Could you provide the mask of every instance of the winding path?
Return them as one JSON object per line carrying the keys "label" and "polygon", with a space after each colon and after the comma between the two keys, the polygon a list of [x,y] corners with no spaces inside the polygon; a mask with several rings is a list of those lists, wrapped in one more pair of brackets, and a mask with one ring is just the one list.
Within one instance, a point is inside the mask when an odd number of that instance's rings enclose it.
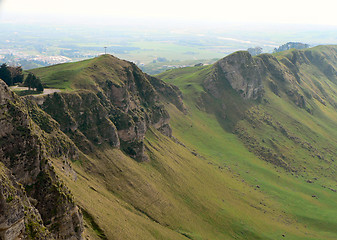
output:
{"label": "winding path", "polygon": [[[51,94],[55,92],[59,92],[62,90],[58,89],[50,88],[45,88],[43,92],[44,93],[38,94],[33,94],[30,96],[39,96]],[[13,86],[9,88],[12,90],[18,90],[20,91],[29,90],[28,87],[23,87]]]}

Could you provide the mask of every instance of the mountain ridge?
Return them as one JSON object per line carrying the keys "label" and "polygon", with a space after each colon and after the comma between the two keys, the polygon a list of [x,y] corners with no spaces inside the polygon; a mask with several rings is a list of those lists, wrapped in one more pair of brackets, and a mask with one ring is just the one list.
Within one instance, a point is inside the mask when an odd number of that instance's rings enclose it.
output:
{"label": "mountain ridge", "polygon": [[[333,109],[336,106],[334,98],[328,94],[317,80],[313,79],[301,69],[309,65],[314,66],[317,75],[323,76],[329,81],[335,84],[336,80],[335,67],[330,63],[326,61],[324,57],[329,57],[330,61],[336,59],[336,47],[328,46],[322,46],[311,49],[304,50],[292,50],[277,54],[275,56],[268,54],[261,54],[252,58],[248,52],[244,51],[234,53],[220,60],[212,66],[211,73],[206,76],[202,84],[204,89],[217,100],[212,102],[222,101],[222,106],[217,107],[216,111],[220,121],[230,121],[230,116],[236,116],[234,121],[239,121],[244,119],[245,114],[251,123],[257,119],[254,118],[261,116],[248,116],[255,113],[246,114],[240,108],[245,108],[245,105],[252,107],[255,105],[268,105],[270,92],[280,98],[286,98],[298,107],[304,109],[311,115],[320,110],[320,106],[317,106],[318,102],[324,106],[329,103]],[[234,89],[244,100],[239,106],[231,110],[230,114],[226,114],[226,106],[231,105],[236,105],[229,102],[233,96],[228,91],[228,87]],[[281,132],[289,138],[294,138],[289,136],[286,129],[278,123],[275,124],[263,118],[257,121],[264,121],[276,129],[281,128]],[[241,137],[250,135],[242,132]],[[161,76],[169,75],[171,73],[163,73]],[[323,52],[316,51],[323,48]],[[269,113],[269,118],[273,117]],[[239,133],[239,129],[234,130]],[[329,84],[327,89],[331,88]],[[279,159],[280,163],[284,161]],[[258,74],[250,74],[255,72]],[[302,84],[306,84],[305,88]],[[268,152],[269,159],[271,157]],[[236,66],[234,69],[232,65]],[[248,79],[246,75],[250,76]]]}
{"label": "mountain ridge", "polygon": [[[171,70],[154,77],[142,73],[134,64],[105,55],[93,60],[32,70],[45,83],[58,88],[65,87],[62,92],[44,96],[29,96],[18,98],[4,87],[0,92],[0,98],[8,99],[10,95],[18,102],[20,110],[42,138],[41,148],[47,148],[49,162],[46,167],[62,180],[63,187],[71,190],[69,197],[82,210],[84,223],[78,232],[85,239],[193,239],[330,239],[336,239],[336,219],[331,209],[336,209],[335,192],[335,140],[336,133],[334,120],[337,116],[333,99],[337,91],[335,69],[337,62],[337,48],[333,46],[323,46],[305,50],[291,50],[273,55],[265,54],[252,57],[245,52],[234,53],[212,65]],[[7,163],[4,175],[16,181],[10,174],[12,166]],[[33,192],[26,190],[31,199],[19,198],[36,204]],[[0,124],[12,122],[3,112]],[[46,227],[52,232],[49,236],[58,239],[57,230]],[[28,226],[20,225],[20,231],[28,230]],[[46,216],[38,226],[45,227]],[[19,157],[13,154],[12,159]]]}
{"label": "mountain ridge", "polygon": [[[101,117],[106,119],[106,126],[111,126],[101,130],[103,134],[105,130],[110,129],[111,133],[114,135],[110,141],[114,147],[118,147],[121,143],[121,148],[136,159],[142,161],[147,159],[144,149],[143,139],[147,128],[151,125],[158,129],[168,136],[171,136],[171,130],[168,124],[169,117],[160,101],[173,101],[180,110],[185,111],[185,108],[182,102],[180,93],[178,89],[166,84],[160,80],[143,73],[132,63],[118,59],[110,55],[104,55],[90,61],[83,61],[86,67],[81,69],[90,80],[85,81],[85,84],[78,84],[76,79],[73,87],[77,90],[77,94],[73,92],[59,93],[52,96],[44,96],[39,98],[38,102],[42,108],[53,117],[62,122],[61,128],[76,134],[77,126],[85,128],[81,114],[92,112],[87,108],[75,114],[74,114],[78,107],[84,105],[89,106],[97,104],[98,110],[96,114],[102,112],[105,116]],[[92,99],[87,104],[82,104],[81,101],[85,97],[83,89],[87,90]],[[58,97],[65,109],[51,109],[51,106],[60,106],[60,104],[54,104]],[[57,116],[58,112],[67,112],[67,109],[72,109],[72,114],[65,116]],[[102,134],[96,132],[92,134],[92,140]],[[48,76],[41,75],[42,81],[48,81]],[[70,120],[70,115],[77,116],[77,121]],[[79,72],[76,77],[82,80],[81,72]],[[71,124],[69,122],[74,122],[73,126],[63,126]],[[80,141],[86,141],[82,136]],[[71,102],[73,106],[65,104]],[[66,122],[61,118],[67,118]],[[169,94],[164,96],[165,91]],[[76,62],[74,65],[81,64]],[[78,120],[83,122],[81,125]],[[101,142],[103,140],[94,140]],[[95,94],[90,93],[92,90]],[[34,73],[38,73],[36,69]],[[54,66],[57,68],[61,66]]]}

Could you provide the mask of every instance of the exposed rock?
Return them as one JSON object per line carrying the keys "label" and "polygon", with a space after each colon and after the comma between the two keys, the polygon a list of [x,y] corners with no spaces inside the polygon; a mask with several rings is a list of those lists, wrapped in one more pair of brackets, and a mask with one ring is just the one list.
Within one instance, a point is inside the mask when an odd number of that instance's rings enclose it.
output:
{"label": "exposed rock", "polygon": [[[43,226],[41,218],[38,212],[29,202],[27,197],[24,192],[11,175],[9,171],[6,169],[2,163],[0,163],[0,239],[6,240],[19,239],[35,236],[35,239],[51,239],[52,237],[48,230]],[[26,229],[26,226],[29,226],[29,229]]]}
{"label": "exposed rock", "polygon": [[120,144],[116,127],[110,119],[107,111],[98,98],[92,91],[82,91],[71,93],[55,93],[51,95],[40,97],[45,99],[40,106],[43,110],[52,116],[60,125],[61,130],[71,138],[82,151],[87,152],[92,149],[92,144],[101,144],[104,142],[109,144],[114,147],[119,147]]}
{"label": "exposed rock", "polygon": [[212,94],[215,98],[220,98],[221,94],[219,91],[219,83],[222,82],[227,81],[233,89],[237,91],[243,98],[248,99],[257,99],[262,96],[263,92],[261,70],[258,66],[258,62],[246,51],[240,51],[232,54],[218,61],[214,66],[214,70],[213,74],[209,76],[204,83],[205,89]]}
{"label": "exposed rock", "polygon": [[286,92],[286,93],[289,97],[297,106],[301,108],[305,108],[306,106],[306,104],[305,99],[303,95],[299,94],[297,90],[289,90],[287,91]]}
{"label": "exposed rock", "polygon": [[269,86],[271,90],[275,95],[279,96],[280,92],[279,94],[279,89],[277,85],[272,81],[270,81],[269,84]]}
{"label": "exposed rock", "polygon": [[297,106],[304,109],[311,114],[313,114],[312,107],[306,101],[315,98],[321,103],[326,106],[328,102],[337,109],[337,103],[335,99],[330,96],[322,85],[317,81],[313,80],[312,90],[306,88],[300,85],[302,76],[300,72],[301,65],[315,65],[331,82],[337,82],[337,71],[331,63],[334,59],[335,54],[337,54],[335,49],[327,47],[329,51],[324,54],[309,49],[304,51],[298,50],[291,51],[278,58],[270,54],[263,54],[253,57],[247,52],[243,51],[236,52],[222,59],[215,63],[213,69],[205,80],[204,85],[205,90],[214,97],[218,99],[226,99],[224,89],[233,88],[243,99],[261,99],[264,92],[262,82],[268,82],[267,85],[275,95],[281,97],[283,93]]}
{"label": "exposed rock", "polygon": [[183,102],[183,96],[179,88],[173,85],[168,84],[157,78],[147,75],[146,75],[152,85],[156,90],[161,98],[161,100],[167,100],[165,101],[170,102],[173,104],[181,111],[185,113],[187,112],[187,110]]}
{"label": "exposed rock", "polygon": [[[130,156],[138,161],[143,161],[148,159],[145,152],[144,144],[144,140],[147,129],[151,127],[170,137],[172,136],[172,131],[169,125],[170,116],[164,107],[163,102],[172,103],[181,111],[186,112],[186,109],[182,101],[182,95],[177,87],[167,84],[160,80],[143,73],[135,64],[126,61],[120,60],[110,55],[104,55],[99,58],[98,63],[84,71],[90,72],[90,77],[95,83],[95,85],[80,85],[76,86],[79,90],[69,93],[54,93],[53,95],[38,97],[32,97],[40,107],[54,118],[60,125],[61,130],[69,136],[83,152],[89,152],[93,149],[93,145],[109,144],[114,147],[120,148]],[[100,68],[109,69],[108,73],[101,76]]]}
{"label": "exposed rock", "polygon": [[[81,214],[72,200],[72,196],[64,185],[60,181],[56,175],[49,159],[49,156],[59,157],[63,156],[65,160],[69,156],[75,156],[76,149],[68,148],[71,142],[57,127],[57,123],[51,119],[50,126],[46,127],[46,131],[42,130],[37,124],[33,122],[29,115],[27,106],[21,101],[8,89],[4,82],[0,81],[0,160],[4,165],[3,169],[7,169],[10,171],[3,173],[3,179],[7,179],[7,184],[3,185],[5,181],[1,181],[2,186],[1,188],[2,192],[0,202],[4,206],[3,211],[10,211],[3,213],[10,217],[3,222],[0,218],[0,233],[8,239],[14,239],[13,236],[33,236],[32,239],[46,239],[48,234],[47,228],[55,239],[82,239],[82,232],[83,230]],[[44,113],[42,118],[36,117],[37,119],[49,121],[49,117]],[[54,141],[55,145],[46,143],[50,141]],[[19,184],[23,185],[26,189],[22,189]],[[12,190],[8,190],[8,186],[12,186]],[[24,197],[27,192],[28,198]]]}
{"label": "exposed rock", "polygon": [[[179,96],[178,91],[164,83],[160,80],[150,77],[142,72],[136,65],[123,61],[124,66],[118,85],[112,82],[107,81],[101,86],[102,91],[98,92],[102,103],[107,109],[111,120],[116,126],[122,150],[135,159],[139,161],[144,161],[148,159],[145,152],[144,141],[145,135],[148,128],[152,127],[171,137],[172,130],[168,124],[169,120],[169,116],[163,105],[159,102],[160,98],[165,98],[164,92],[169,92],[166,96],[174,95],[173,98],[178,107],[182,108],[182,101],[179,105]],[[150,83],[154,83],[159,91],[163,94],[159,95],[155,87]]]}
{"label": "exposed rock", "polygon": [[257,56],[255,60],[258,64],[258,66],[260,69],[261,74],[264,79],[269,79],[277,83],[280,82],[284,85],[288,82],[294,82],[295,80],[289,70],[280,63],[277,58],[270,54],[262,54],[258,56]]}

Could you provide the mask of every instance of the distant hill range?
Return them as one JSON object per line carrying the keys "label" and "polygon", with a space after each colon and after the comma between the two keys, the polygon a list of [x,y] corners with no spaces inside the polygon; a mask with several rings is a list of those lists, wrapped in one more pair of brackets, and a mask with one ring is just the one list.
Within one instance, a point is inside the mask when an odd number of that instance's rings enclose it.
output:
{"label": "distant hill range", "polygon": [[280,52],[283,51],[289,50],[294,48],[295,49],[299,49],[297,50],[309,48],[311,46],[308,44],[306,44],[298,42],[289,42],[287,43],[282,45],[278,48],[276,48],[274,49],[274,53]]}

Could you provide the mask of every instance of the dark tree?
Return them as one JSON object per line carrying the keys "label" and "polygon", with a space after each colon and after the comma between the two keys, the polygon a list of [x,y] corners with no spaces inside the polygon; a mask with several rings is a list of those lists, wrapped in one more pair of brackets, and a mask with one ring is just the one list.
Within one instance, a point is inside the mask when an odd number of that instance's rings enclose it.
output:
{"label": "dark tree", "polygon": [[24,75],[23,76],[23,71],[21,66],[15,67],[9,66],[8,69],[10,70],[13,82],[13,84],[20,83],[24,82],[23,81]]}
{"label": "dark tree", "polygon": [[38,84],[38,80],[39,81],[37,77],[33,74],[33,76],[32,80],[31,85],[33,89],[35,88],[36,89]]}
{"label": "dark tree", "polygon": [[33,90],[36,89],[36,91],[42,92],[44,89],[43,85],[42,84],[40,79],[36,77],[33,73],[29,73],[26,78],[24,84],[24,86],[28,87],[30,91],[32,88]]}
{"label": "dark tree", "polygon": [[13,85],[13,81],[10,70],[9,69],[7,65],[7,63],[6,65],[5,63],[0,66],[0,79],[1,79],[9,86]]}
{"label": "dark tree", "polygon": [[36,78],[34,74],[30,73],[29,73],[26,78],[24,83],[24,87],[25,86],[29,88],[30,91],[31,89],[32,87],[33,89],[34,82],[37,80],[35,80]]}
{"label": "dark tree", "polygon": [[36,88],[36,91],[41,92],[45,91],[44,90],[44,88],[39,78],[38,81]]}
{"label": "dark tree", "polygon": [[23,73],[22,75],[17,75],[14,77],[13,78],[13,84],[20,83],[22,83],[24,78],[24,77]]}

